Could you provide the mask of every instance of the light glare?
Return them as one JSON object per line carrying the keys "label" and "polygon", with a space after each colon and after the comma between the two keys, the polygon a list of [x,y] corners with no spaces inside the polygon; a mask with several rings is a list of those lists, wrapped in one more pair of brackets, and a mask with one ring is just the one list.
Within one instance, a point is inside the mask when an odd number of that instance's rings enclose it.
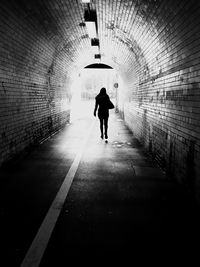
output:
{"label": "light glare", "polygon": [[86,26],[87,28],[88,34],[90,38],[96,38],[97,36],[96,28],[95,21],[85,21]]}
{"label": "light glare", "polygon": [[99,54],[99,47],[97,46],[92,46],[92,50],[94,54]]}

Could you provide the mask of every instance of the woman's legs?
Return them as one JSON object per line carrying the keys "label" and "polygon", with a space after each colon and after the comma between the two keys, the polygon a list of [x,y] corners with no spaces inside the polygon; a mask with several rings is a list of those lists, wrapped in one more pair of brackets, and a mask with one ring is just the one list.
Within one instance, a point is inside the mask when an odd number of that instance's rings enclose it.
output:
{"label": "woman's legs", "polygon": [[103,118],[101,118],[99,116],[100,123],[100,127],[101,137],[103,140]]}
{"label": "woman's legs", "polygon": [[107,133],[108,127],[108,116],[104,118],[104,127],[105,133],[104,131],[105,135],[106,140],[108,137]]}
{"label": "woman's legs", "polygon": [[109,138],[108,137],[107,133],[108,127],[108,117],[109,117],[107,114],[103,116],[99,116],[100,126],[101,138],[103,139],[104,134],[105,135],[105,139]]}

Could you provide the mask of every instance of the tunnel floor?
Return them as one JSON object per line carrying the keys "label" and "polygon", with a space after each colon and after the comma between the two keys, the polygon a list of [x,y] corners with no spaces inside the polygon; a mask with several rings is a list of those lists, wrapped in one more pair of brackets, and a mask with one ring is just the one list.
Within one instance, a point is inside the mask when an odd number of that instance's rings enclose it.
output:
{"label": "tunnel floor", "polygon": [[[1,266],[20,266],[56,195],[67,175],[78,154],[80,159],[76,161],[77,168],[72,183],[62,207],[58,207],[60,211],[58,219],[47,243],[39,266],[67,266],[70,260],[74,264],[80,262],[94,265],[123,262],[123,267],[138,260],[142,261],[161,261],[161,267],[164,262],[175,260],[179,261],[196,260],[199,250],[199,209],[196,203],[182,187],[166,176],[144,152],[142,147],[117,114],[111,113],[109,123],[109,138],[108,143],[100,139],[98,120],[93,118],[83,118],[78,120],[33,149],[32,151],[2,167],[0,171],[1,195],[1,262],[5,263]],[[38,266],[33,264],[28,266]]]}

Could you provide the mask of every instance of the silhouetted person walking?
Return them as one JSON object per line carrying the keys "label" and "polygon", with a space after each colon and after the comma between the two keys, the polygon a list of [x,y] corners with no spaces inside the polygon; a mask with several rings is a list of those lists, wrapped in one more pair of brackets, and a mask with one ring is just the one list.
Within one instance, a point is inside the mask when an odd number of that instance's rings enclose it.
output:
{"label": "silhouetted person walking", "polygon": [[105,139],[108,139],[107,130],[108,130],[108,126],[109,110],[109,105],[110,99],[106,92],[106,90],[105,88],[101,88],[100,93],[96,96],[95,100],[97,101],[95,103],[94,116],[96,116],[96,112],[98,108],[98,117],[100,121],[100,125],[101,137],[103,139],[105,135]]}

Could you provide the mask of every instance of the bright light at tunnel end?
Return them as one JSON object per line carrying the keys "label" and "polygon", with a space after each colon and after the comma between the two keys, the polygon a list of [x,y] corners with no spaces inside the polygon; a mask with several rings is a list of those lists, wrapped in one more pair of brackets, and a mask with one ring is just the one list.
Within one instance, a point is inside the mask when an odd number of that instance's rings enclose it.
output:
{"label": "bright light at tunnel end", "polygon": [[95,98],[98,93],[102,87],[105,87],[110,98],[115,102],[116,100],[116,89],[114,86],[115,83],[118,82],[118,76],[115,70],[111,68],[85,68],[75,75],[72,83],[70,91],[71,91],[72,95],[70,106],[70,124],[78,120],[85,118],[93,118],[93,114],[95,103]]}

